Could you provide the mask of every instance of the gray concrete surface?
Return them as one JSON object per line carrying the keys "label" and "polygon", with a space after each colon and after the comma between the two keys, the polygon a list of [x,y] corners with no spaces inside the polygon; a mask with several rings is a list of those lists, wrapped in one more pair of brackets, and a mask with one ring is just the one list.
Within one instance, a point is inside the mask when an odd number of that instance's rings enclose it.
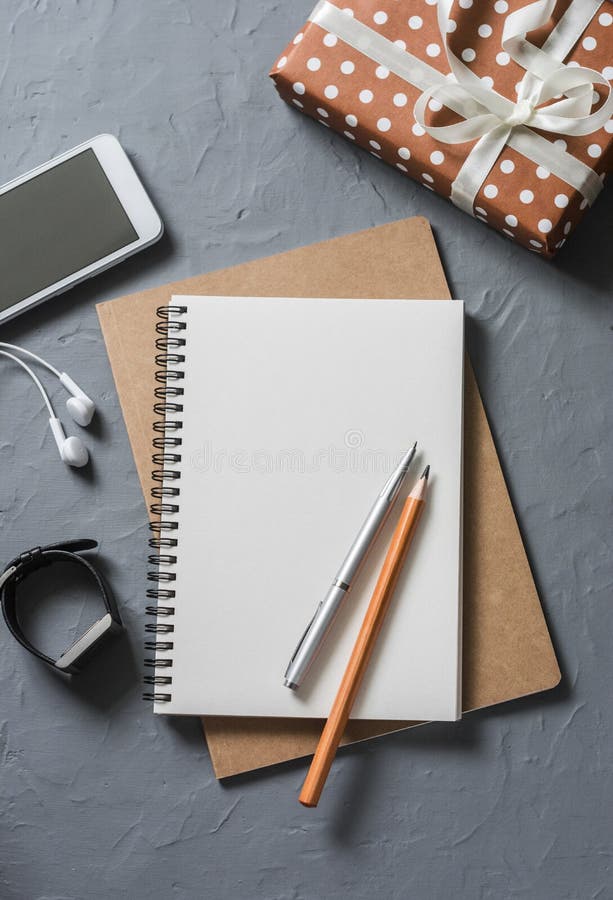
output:
{"label": "gray concrete surface", "polygon": [[[613,191],[604,196],[554,265],[534,257],[279,102],[266,76],[267,67],[310,11],[311,1],[115,0],[7,0],[0,6],[0,179],[4,181],[101,131],[116,133],[130,154],[167,222],[167,238],[157,248],[1,329],[3,340],[18,340],[67,369],[98,400],[98,426],[86,436],[95,461],[89,474],[65,470],[55,454],[38,397],[25,376],[2,364],[0,401],[0,515],[3,561],[29,546],[74,535],[93,535],[102,542],[98,561],[112,582],[127,625],[127,638],[70,686],[26,655],[0,626],[0,797],[0,897],[4,900],[76,900],[176,898],[300,900],[398,898],[422,900],[583,900],[612,897],[613,763],[611,556],[613,261],[611,251]],[[347,751],[338,759],[321,807],[308,813],[296,804],[305,765],[293,764],[220,784],[215,780],[197,722],[156,719],[139,697],[145,574],[146,515],[93,303],[148,285],[267,254],[413,214],[430,218],[454,292],[468,303],[468,343],[564,673],[563,684],[554,692],[469,716],[456,726],[430,726]],[[60,606],[64,622],[87,621],[92,597],[75,589]],[[59,642],[50,612],[31,610],[33,630]],[[52,384],[54,398],[63,409],[63,391]],[[60,598],[58,578],[47,588]]]}

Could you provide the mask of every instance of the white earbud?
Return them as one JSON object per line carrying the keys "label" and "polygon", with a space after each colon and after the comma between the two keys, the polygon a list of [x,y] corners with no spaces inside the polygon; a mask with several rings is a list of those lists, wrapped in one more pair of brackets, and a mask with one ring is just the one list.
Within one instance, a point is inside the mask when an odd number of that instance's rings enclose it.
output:
{"label": "white earbud", "polygon": [[[9,358],[23,368],[33,380],[42,396],[50,415],[49,422],[62,461],[73,467],[82,467],[86,465],[89,459],[88,451],[80,439],[74,436],[66,437],[60,421],[55,415],[51,402],[42,384],[37,376],[25,362],[11,353],[0,349],[0,355]],[[13,346],[1,343],[0,346]],[[21,351],[31,356],[28,351]],[[57,373],[59,378],[61,373]],[[14,348],[20,350],[22,348]]]}
{"label": "white earbud", "polygon": [[73,380],[68,374],[62,373],[49,363],[32,352],[18,346],[6,343],[0,341],[0,347],[16,352],[34,360],[44,366],[56,376],[72,396],[67,400],[66,405],[71,416],[76,423],[84,427],[90,424],[95,412],[95,405],[92,401]]}
{"label": "white earbud", "polygon": [[55,417],[50,417],[49,423],[59,451],[61,459],[68,465],[79,468],[84,466],[88,463],[89,455],[87,450],[83,443],[79,438],[74,436],[66,437],[60,420]]}
{"label": "white earbud", "polygon": [[95,411],[95,406],[93,402],[66,373],[61,373],[59,379],[72,396],[67,400],[66,405],[69,412],[74,421],[81,426],[86,427],[91,421]]}

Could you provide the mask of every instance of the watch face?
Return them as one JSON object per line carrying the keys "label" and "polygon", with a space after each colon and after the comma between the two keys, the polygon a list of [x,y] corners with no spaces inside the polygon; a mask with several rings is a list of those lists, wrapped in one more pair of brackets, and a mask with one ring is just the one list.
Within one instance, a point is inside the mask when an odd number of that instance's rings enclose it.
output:
{"label": "watch face", "polygon": [[77,665],[81,665],[104,637],[113,632],[120,630],[120,626],[112,620],[110,613],[106,613],[101,619],[96,622],[69,648],[60,656],[55,665],[59,670],[67,670]]}

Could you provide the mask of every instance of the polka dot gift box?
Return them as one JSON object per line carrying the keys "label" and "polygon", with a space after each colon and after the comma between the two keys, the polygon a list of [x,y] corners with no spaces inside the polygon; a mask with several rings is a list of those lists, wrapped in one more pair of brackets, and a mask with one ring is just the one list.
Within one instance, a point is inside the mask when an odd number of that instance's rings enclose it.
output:
{"label": "polka dot gift box", "polygon": [[306,23],[277,60],[270,74],[281,97],[294,107],[336,131],[431,190],[451,199],[455,205],[536,253],[552,257],[596,199],[613,161],[613,2],[608,0],[327,0],[320,0]]}

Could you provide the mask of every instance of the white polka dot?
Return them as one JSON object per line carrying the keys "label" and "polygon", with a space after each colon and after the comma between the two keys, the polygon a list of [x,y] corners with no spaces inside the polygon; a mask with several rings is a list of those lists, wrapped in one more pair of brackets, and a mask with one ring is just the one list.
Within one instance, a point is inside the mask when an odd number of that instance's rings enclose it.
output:
{"label": "white polka dot", "polygon": [[601,155],[602,149],[598,144],[594,143],[589,145],[588,150],[588,155],[593,158],[597,158]]}
{"label": "white polka dot", "polygon": [[488,75],[489,76],[482,76],[481,81],[486,88],[490,89],[494,86],[494,82],[492,77]]}
{"label": "white polka dot", "polygon": [[305,87],[303,83],[301,82],[295,82],[293,85],[293,89],[296,94],[303,95],[305,92]]}
{"label": "white polka dot", "polygon": [[277,68],[282,68],[286,65],[287,61],[287,57],[283,56],[278,60],[277,64]]}
{"label": "white polka dot", "polygon": [[403,40],[399,39],[394,41],[394,44],[400,48],[402,50],[406,50],[406,42]]}
{"label": "white polka dot", "polygon": [[318,107],[316,111],[320,116],[324,118],[328,118],[329,114],[324,108]]}
{"label": "white polka dot", "polygon": [[561,193],[557,194],[554,200],[555,205],[559,208],[563,208],[567,207],[569,202],[569,197],[565,194]]}
{"label": "white polka dot", "polygon": [[424,128],[420,125],[418,123],[414,123],[412,127],[412,133],[416,136],[422,136],[426,133]]}
{"label": "white polka dot", "polygon": [[321,66],[321,62],[319,58],[315,57],[310,57],[307,62],[307,68],[311,71],[318,71]]}
{"label": "white polka dot", "polygon": [[443,152],[436,150],[431,153],[430,157],[430,161],[435,165],[439,165],[443,163],[445,158]]}
{"label": "white polka dot", "polygon": [[340,65],[340,70],[343,74],[348,75],[352,74],[355,70],[355,66],[353,62],[349,60],[344,60]]}
{"label": "white polka dot", "polygon": [[496,56],[496,61],[498,65],[503,66],[508,65],[510,61],[510,57],[508,53],[501,51]]}
{"label": "white polka dot", "polygon": [[426,48],[426,52],[429,57],[436,57],[440,54],[441,50],[440,46],[436,43],[429,43]]}
{"label": "white polka dot", "polygon": [[351,127],[356,127],[358,124],[358,120],[356,116],[352,114],[348,114],[345,118],[345,122]]}
{"label": "white polka dot", "polygon": [[582,44],[583,48],[588,51],[591,51],[595,49],[597,45],[597,42],[595,38],[591,36],[587,36],[583,39]]}
{"label": "white polka dot", "polygon": [[475,207],[475,212],[484,217],[487,216],[487,211],[484,209],[480,207]]}
{"label": "white polka dot", "polygon": [[505,222],[511,227],[517,227],[518,223],[518,220],[516,216],[512,214],[510,214],[505,217]]}
{"label": "white polka dot", "polygon": [[585,198],[584,198],[581,203],[579,208],[582,212],[588,205],[588,200]]}
{"label": "white polka dot", "polygon": [[548,179],[551,174],[549,170],[542,166],[538,166],[536,170],[536,174],[539,179],[543,180]]}
{"label": "white polka dot", "polygon": [[388,19],[387,13],[383,11],[378,11],[373,15],[373,19],[376,24],[381,25],[386,23]]}
{"label": "white polka dot", "polygon": [[558,139],[553,142],[555,146],[564,151],[567,149],[567,144],[565,140],[563,139]]}
{"label": "white polka dot", "polygon": [[518,96],[519,95],[521,90],[522,90],[522,82],[518,82],[515,86],[515,92]]}
{"label": "white polka dot", "polygon": [[295,105],[299,108],[304,108],[304,105],[298,99],[294,98],[292,101],[294,105]]}
{"label": "white polka dot", "polygon": [[354,10],[348,7],[346,7],[342,9],[342,12],[350,17],[354,17]]}
{"label": "white polka dot", "polygon": [[367,89],[365,89],[361,91],[360,90],[359,99],[361,102],[366,104],[371,102],[373,99],[373,92]]}
{"label": "white polka dot", "polygon": [[328,47],[332,47],[336,45],[338,40],[337,36],[333,34],[329,33],[324,36],[323,41],[324,45]]}
{"label": "white polka dot", "polygon": [[609,134],[613,134],[613,119],[610,119],[604,126],[604,130]]}
{"label": "white polka dot", "polygon": [[389,76],[390,72],[388,68],[382,65],[380,65],[376,68],[375,73],[376,77],[380,79],[385,79]]}
{"label": "white polka dot", "polygon": [[337,86],[333,85],[327,85],[324,90],[324,95],[329,99],[335,99],[338,95],[339,91]]}
{"label": "white polka dot", "polygon": [[571,221],[569,221],[565,224],[564,229],[564,234],[567,235],[571,232],[572,225]]}
{"label": "white polka dot", "polygon": [[496,0],[494,7],[495,11],[500,14],[505,14],[508,10],[508,4],[507,0]]}
{"label": "white polka dot", "polygon": [[346,137],[351,140],[355,140],[355,135],[352,133],[348,131],[345,131],[343,132]]}
{"label": "white polka dot", "polygon": [[409,27],[414,30],[417,30],[421,28],[423,24],[423,20],[420,16],[414,15],[409,18],[408,23]]}
{"label": "white polka dot", "polygon": [[398,107],[403,107],[407,105],[408,99],[405,93],[399,92],[394,95],[393,100],[394,105]]}
{"label": "white polka dot", "polygon": [[549,233],[552,230],[553,226],[552,222],[548,219],[541,219],[538,223],[537,227],[539,231],[545,234]]}
{"label": "white polka dot", "polygon": [[[600,97],[600,96],[597,91],[594,90],[592,93],[592,105],[595,105],[599,103]],[[562,95],[558,95],[555,99],[559,99]]]}
{"label": "white polka dot", "polygon": [[479,215],[478,214],[475,218],[487,224],[488,224],[488,220],[485,218]]}
{"label": "white polka dot", "polygon": [[410,151],[408,148],[404,147],[400,147],[398,150],[398,154],[401,158],[405,160],[409,160],[411,156]]}
{"label": "white polka dot", "polygon": [[456,31],[457,27],[457,23],[455,20],[449,19],[446,27],[447,33],[452,33]]}
{"label": "white polka dot", "polygon": [[498,194],[498,188],[493,184],[489,184],[485,186],[483,193],[489,199],[495,198]]}
{"label": "white polka dot", "polygon": [[433,6],[437,5],[438,0],[426,0],[426,4],[432,6]]}
{"label": "white polka dot", "polygon": [[515,168],[515,165],[512,160],[506,159],[501,162],[500,167],[501,171],[505,174],[509,174],[513,172]]}
{"label": "white polka dot", "polygon": [[391,126],[391,122],[389,118],[383,117],[377,120],[377,129],[382,132],[386,132],[390,130]]}
{"label": "white polka dot", "polygon": [[527,189],[525,189],[520,192],[519,197],[522,203],[526,204],[530,204],[534,199],[534,195],[532,191]]}
{"label": "white polka dot", "polygon": [[430,98],[428,105],[429,109],[435,112],[439,111],[443,108],[443,104],[439,101],[434,98]]}
{"label": "white polka dot", "polygon": [[294,37],[293,42],[293,44],[296,45],[302,41],[303,37],[303,33],[299,33]]}
{"label": "white polka dot", "polygon": [[396,167],[400,170],[406,173],[408,172],[408,171],[407,167],[400,163],[396,163]]}
{"label": "white polka dot", "polygon": [[578,61],[574,60],[567,62],[567,67],[579,67],[580,65],[580,63]]}
{"label": "white polka dot", "polygon": [[370,154],[374,157],[380,160],[383,158],[380,155],[373,151],[370,151]]}
{"label": "white polka dot", "polygon": [[613,22],[613,16],[609,13],[602,13],[599,17],[599,23],[604,27],[610,26]]}
{"label": "white polka dot", "polygon": [[529,243],[534,247],[537,248],[542,248],[543,244],[540,242],[532,239]]}
{"label": "white polka dot", "polygon": [[468,9],[472,7],[473,3],[473,0],[459,0],[459,6],[464,9]]}
{"label": "white polka dot", "polygon": [[493,28],[488,24],[483,24],[479,26],[478,31],[479,36],[483,38],[489,38],[492,34]]}
{"label": "white polka dot", "polygon": [[374,140],[369,140],[369,143],[370,147],[376,150],[381,150],[381,146],[380,143]]}
{"label": "white polka dot", "polygon": [[556,244],[556,249],[561,249],[564,245],[567,242],[565,241],[567,240],[563,239]]}
{"label": "white polka dot", "polygon": [[503,233],[511,238],[513,238],[515,237],[514,233],[505,228],[501,230],[503,231]]}
{"label": "white polka dot", "polygon": [[426,173],[422,173],[422,174],[421,178],[430,183],[434,183],[434,179],[430,174]]}
{"label": "white polka dot", "polygon": [[613,66],[607,66],[603,68],[602,73],[606,79],[610,81],[613,80]]}
{"label": "white polka dot", "polygon": [[323,119],[319,119],[318,122],[328,128],[330,127],[328,123],[324,120]]}
{"label": "white polka dot", "polygon": [[466,62],[472,62],[476,57],[476,52],[471,48],[467,48],[462,51],[461,55],[462,59]]}

